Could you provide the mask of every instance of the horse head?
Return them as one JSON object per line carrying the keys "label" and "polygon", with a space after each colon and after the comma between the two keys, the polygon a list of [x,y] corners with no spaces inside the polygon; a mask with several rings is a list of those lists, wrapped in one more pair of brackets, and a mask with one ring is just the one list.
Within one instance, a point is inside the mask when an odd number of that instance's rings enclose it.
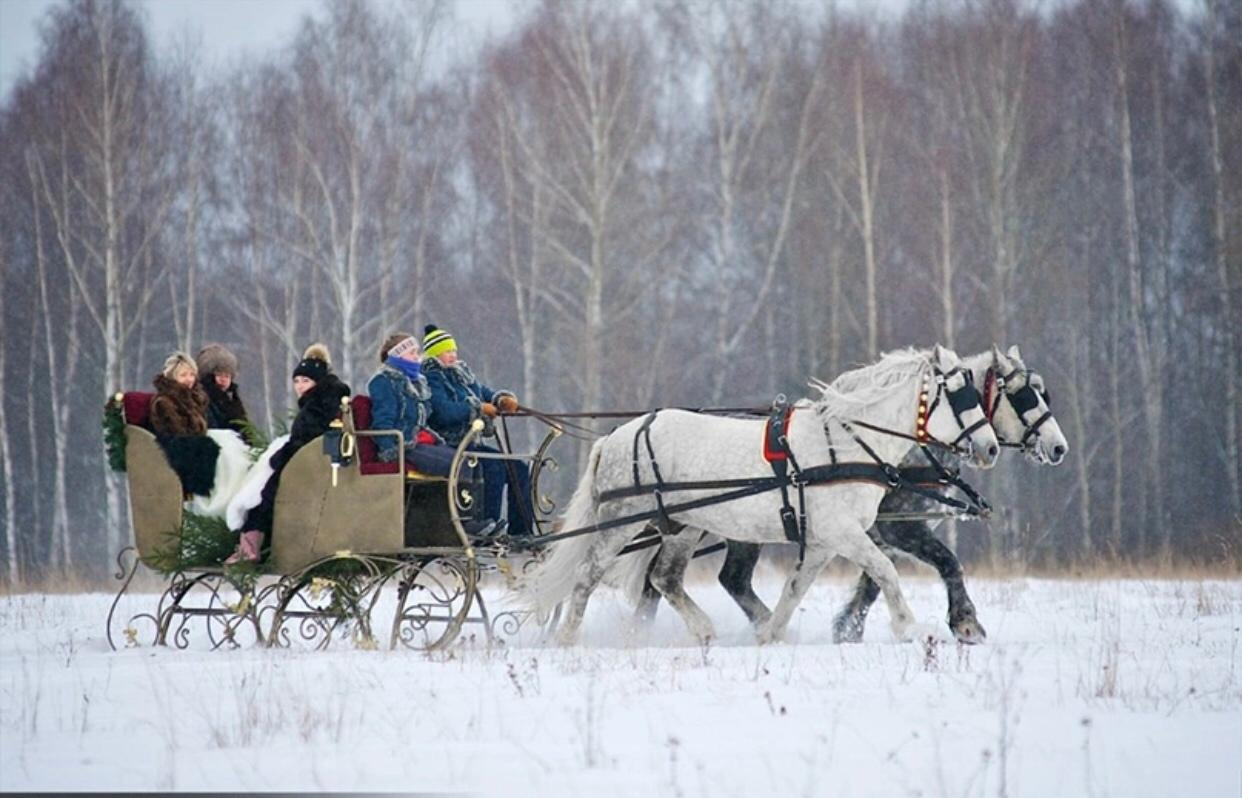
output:
{"label": "horse head", "polygon": [[958,448],[963,448],[976,466],[985,469],[993,466],[999,453],[999,443],[982,406],[982,398],[974,385],[972,372],[963,366],[957,353],[936,344],[931,354],[931,374],[926,377],[919,399],[919,407],[916,425],[916,437],[932,439]]}
{"label": "horse head", "polygon": [[1038,463],[1056,465],[1063,461],[1068,450],[1068,444],[1063,432],[1049,407],[1049,397],[1042,376],[1026,367],[1017,346],[1012,346],[1004,353],[994,344],[992,351],[996,387],[988,409],[993,428],[1003,443],[1021,448],[1027,457]]}

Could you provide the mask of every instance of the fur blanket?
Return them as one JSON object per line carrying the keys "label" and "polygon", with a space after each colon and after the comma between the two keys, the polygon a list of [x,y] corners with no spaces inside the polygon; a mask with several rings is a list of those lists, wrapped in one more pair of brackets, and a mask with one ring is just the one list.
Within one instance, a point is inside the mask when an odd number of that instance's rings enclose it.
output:
{"label": "fur blanket", "polygon": [[241,486],[228,502],[225,518],[228,527],[233,530],[241,530],[248,511],[260,505],[263,488],[276,471],[271,464],[272,457],[289,441],[290,435],[283,435],[273,440],[258,460],[249,470]]}
{"label": "fur blanket", "polygon": [[203,435],[177,437],[157,436],[157,441],[163,451],[169,465],[178,476],[184,493],[205,496],[212,492],[221,447],[216,440]]}
{"label": "fur blanket", "polygon": [[249,448],[238,433],[228,430],[214,429],[207,431],[207,436],[220,448],[215,464],[214,480],[208,495],[196,495],[185,504],[185,509],[196,514],[213,517],[224,517],[230,501],[242,486],[244,480],[254,464],[249,455]]}

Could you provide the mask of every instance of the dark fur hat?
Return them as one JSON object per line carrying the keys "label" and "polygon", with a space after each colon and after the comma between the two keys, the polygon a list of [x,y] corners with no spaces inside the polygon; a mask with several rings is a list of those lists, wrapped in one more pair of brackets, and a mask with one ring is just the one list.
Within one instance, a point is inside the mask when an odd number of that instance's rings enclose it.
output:
{"label": "dark fur hat", "polygon": [[225,373],[236,379],[239,366],[236,356],[222,344],[216,343],[211,343],[204,346],[197,354],[196,361],[200,375],[213,375],[219,373]]}
{"label": "dark fur hat", "polygon": [[297,365],[293,371],[292,377],[303,376],[309,378],[317,383],[322,381],[330,371],[331,365],[329,352],[326,346],[320,343],[314,343],[303,353],[303,358]]}

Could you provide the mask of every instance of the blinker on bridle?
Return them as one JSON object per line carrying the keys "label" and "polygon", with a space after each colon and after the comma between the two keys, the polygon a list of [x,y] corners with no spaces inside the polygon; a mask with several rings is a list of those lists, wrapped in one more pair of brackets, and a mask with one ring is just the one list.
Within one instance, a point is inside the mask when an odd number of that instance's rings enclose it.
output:
{"label": "blinker on bridle", "polygon": [[1006,390],[1006,385],[1020,370],[1016,368],[1004,376],[990,369],[995,376],[996,386],[996,396],[985,414],[990,422],[1003,396],[1007,399],[1025,428],[1022,439],[1015,444],[1026,450],[1032,446],[1032,439],[1042,425],[1052,418],[1050,407],[1032,423],[1027,425],[1024,415],[1029,411],[1038,409],[1040,396],[1042,396],[1046,406],[1050,405],[1047,392],[1038,392],[1030,385],[1029,370],[1021,372],[1027,376],[1026,384],[1016,392],[1010,393]]}
{"label": "blinker on bridle", "polygon": [[[973,424],[967,425],[962,416],[970,410],[977,407],[982,408],[982,401],[979,393],[973,383],[973,373],[958,366],[947,372],[942,372],[938,367],[934,367],[936,390],[935,397],[929,402],[929,374],[925,372],[919,394],[915,438],[921,444],[925,444],[933,440],[928,429],[929,420],[939,403],[942,395],[946,396],[961,433],[948,446],[956,449],[961,441],[968,438],[977,430],[990,423],[990,419],[985,412],[982,418]],[[964,375],[964,385],[955,391],[948,388],[947,381],[959,373]]]}

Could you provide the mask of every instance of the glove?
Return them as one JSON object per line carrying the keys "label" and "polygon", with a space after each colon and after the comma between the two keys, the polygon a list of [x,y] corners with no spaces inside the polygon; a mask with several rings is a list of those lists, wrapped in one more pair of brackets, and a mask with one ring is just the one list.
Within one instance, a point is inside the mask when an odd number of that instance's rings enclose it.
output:
{"label": "glove", "polygon": [[480,404],[480,412],[485,416],[489,418],[495,418],[498,412],[496,405],[488,402],[485,402]]}
{"label": "glove", "polygon": [[501,412],[508,413],[512,413],[517,411],[519,407],[518,400],[513,395],[505,394],[497,398],[496,404]]}

